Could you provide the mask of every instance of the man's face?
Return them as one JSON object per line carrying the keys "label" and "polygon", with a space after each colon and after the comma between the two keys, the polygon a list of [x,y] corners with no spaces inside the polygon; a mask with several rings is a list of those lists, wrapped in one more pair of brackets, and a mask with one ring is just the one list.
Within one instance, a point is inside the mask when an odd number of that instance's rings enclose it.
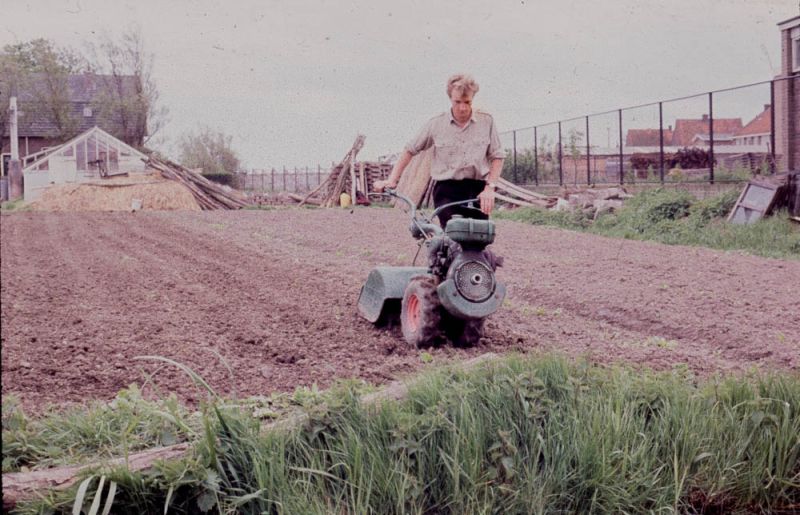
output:
{"label": "man's face", "polygon": [[454,89],[451,94],[452,113],[454,118],[458,123],[463,124],[467,122],[471,118],[472,112],[472,103],[473,93],[462,93]]}

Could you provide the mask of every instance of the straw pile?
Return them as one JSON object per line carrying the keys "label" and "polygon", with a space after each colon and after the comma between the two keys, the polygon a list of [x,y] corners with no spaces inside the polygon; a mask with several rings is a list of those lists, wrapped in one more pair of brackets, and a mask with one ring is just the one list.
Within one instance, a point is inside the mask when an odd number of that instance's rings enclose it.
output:
{"label": "straw pile", "polygon": [[200,207],[189,190],[178,182],[163,179],[159,173],[120,178],[105,179],[101,182],[55,185],[47,189],[40,197],[29,205],[32,209],[40,211],[130,211],[135,209],[148,210],[183,210],[200,211]]}

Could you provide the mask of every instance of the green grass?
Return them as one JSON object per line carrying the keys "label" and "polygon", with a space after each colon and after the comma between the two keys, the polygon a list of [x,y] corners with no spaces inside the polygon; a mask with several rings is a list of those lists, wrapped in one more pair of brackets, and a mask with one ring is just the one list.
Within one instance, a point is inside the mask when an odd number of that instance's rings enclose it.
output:
{"label": "green grass", "polygon": [[120,392],[111,403],[96,403],[89,407],[76,407],[63,411],[56,411],[34,418],[27,416],[14,397],[4,397],[2,408],[2,472],[35,469],[79,463],[88,459],[123,456],[130,452],[190,440],[196,435],[201,425],[198,416],[193,416],[172,397],[161,401],[150,401],[143,399],[138,389],[134,386]]}
{"label": "green grass", "polygon": [[21,198],[14,201],[7,201],[0,203],[0,211],[25,211],[30,210],[30,206],[25,203]]}
{"label": "green grass", "polygon": [[674,245],[701,246],[724,250],[739,250],[766,257],[785,258],[800,258],[800,227],[789,220],[784,211],[750,225],[738,225],[726,223],[725,219],[735,203],[738,193],[732,191],[701,201],[696,201],[686,192],[658,188],[641,193],[626,202],[625,206],[616,213],[602,215],[595,221],[580,212],[559,212],[528,208],[524,208],[497,213],[496,218],[513,220],[538,225],[544,225],[620,238],[654,241]]}
{"label": "green grass", "polygon": [[[408,399],[365,409],[358,403],[359,389],[347,385],[328,395],[325,406],[315,403],[309,408],[310,420],[295,431],[265,432],[249,411],[206,404],[193,455],[143,474],[106,470],[103,480],[115,482],[113,513],[176,512],[324,514],[335,513],[620,513],[763,512],[798,509],[800,500],[800,377],[794,372],[698,381],[682,367],[664,374],[625,368],[600,368],[548,356],[535,358],[512,357],[472,372],[441,368],[425,374],[412,386]],[[77,492],[73,490],[18,507],[21,513],[70,511]],[[86,509],[96,496],[98,505],[108,494],[95,495],[99,478],[92,477],[80,498]]]}

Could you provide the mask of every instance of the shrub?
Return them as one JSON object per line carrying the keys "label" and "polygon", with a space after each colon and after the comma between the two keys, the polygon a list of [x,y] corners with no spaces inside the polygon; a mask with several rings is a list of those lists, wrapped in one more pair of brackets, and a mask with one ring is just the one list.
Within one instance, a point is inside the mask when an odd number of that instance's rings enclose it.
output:
{"label": "shrub", "polygon": [[710,167],[711,163],[711,158],[710,151],[694,147],[693,148],[685,147],[678,150],[676,154],[669,159],[669,168],[679,167],[683,169],[704,168]]}
{"label": "shrub", "polygon": [[234,185],[235,178],[234,174],[222,172],[223,173],[203,173],[202,176],[211,181],[216,183],[233,187]]}

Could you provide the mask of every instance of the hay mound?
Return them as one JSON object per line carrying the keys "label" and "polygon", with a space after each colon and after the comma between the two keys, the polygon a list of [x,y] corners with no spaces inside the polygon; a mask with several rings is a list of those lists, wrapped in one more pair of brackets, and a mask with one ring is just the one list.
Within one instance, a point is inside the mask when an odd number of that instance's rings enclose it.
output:
{"label": "hay mound", "polygon": [[200,211],[200,207],[189,190],[184,186],[174,181],[162,178],[160,174],[138,174],[128,177],[122,177],[87,183],[58,185],[50,187],[36,200],[29,205],[32,209],[40,211],[130,211],[141,202],[140,210],[183,210]]}

